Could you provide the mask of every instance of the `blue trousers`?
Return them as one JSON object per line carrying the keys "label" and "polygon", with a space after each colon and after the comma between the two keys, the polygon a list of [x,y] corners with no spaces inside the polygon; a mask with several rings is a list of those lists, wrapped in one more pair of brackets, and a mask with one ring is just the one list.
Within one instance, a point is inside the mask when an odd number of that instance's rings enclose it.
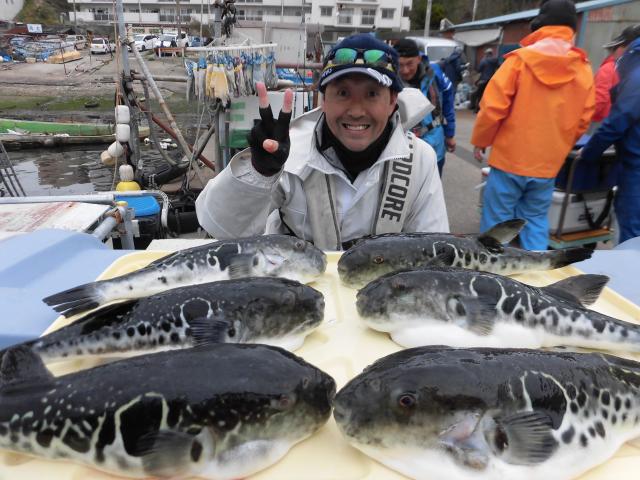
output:
{"label": "blue trousers", "polygon": [[624,191],[622,195],[617,195],[614,204],[619,230],[618,242],[621,243],[631,238],[640,236],[640,196],[636,195],[624,195]]}
{"label": "blue trousers", "polygon": [[549,230],[547,217],[552,198],[556,178],[542,178],[521,176],[508,173],[492,167],[484,190],[483,205],[480,228],[481,232],[485,232],[498,223],[517,218],[523,219],[528,222],[520,233],[520,241],[522,248],[529,250],[546,250],[548,246],[548,240]]}

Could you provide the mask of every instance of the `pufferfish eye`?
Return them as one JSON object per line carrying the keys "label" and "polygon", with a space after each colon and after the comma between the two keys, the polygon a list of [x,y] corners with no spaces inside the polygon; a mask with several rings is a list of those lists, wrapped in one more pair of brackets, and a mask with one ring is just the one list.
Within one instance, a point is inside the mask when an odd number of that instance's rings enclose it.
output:
{"label": "pufferfish eye", "polygon": [[283,394],[278,397],[271,400],[271,406],[278,410],[283,411],[290,409],[295,403],[295,397],[291,395]]}
{"label": "pufferfish eye", "polygon": [[298,251],[303,251],[305,248],[305,242],[301,240],[294,242],[294,249]]}
{"label": "pufferfish eye", "polygon": [[508,438],[505,431],[499,426],[494,433],[494,444],[498,451],[503,452],[508,448],[509,442]]}
{"label": "pufferfish eye", "polygon": [[416,402],[416,399],[414,395],[409,393],[405,393],[401,395],[400,395],[397,400],[400,407],[404,409],[410,409],[415,406]]}
{"label": "pufferfish eye", "polygon": [[376,264],[382,264],[384,261],[384,257],[381,255],[377,255],[372,258],[373,263]]}

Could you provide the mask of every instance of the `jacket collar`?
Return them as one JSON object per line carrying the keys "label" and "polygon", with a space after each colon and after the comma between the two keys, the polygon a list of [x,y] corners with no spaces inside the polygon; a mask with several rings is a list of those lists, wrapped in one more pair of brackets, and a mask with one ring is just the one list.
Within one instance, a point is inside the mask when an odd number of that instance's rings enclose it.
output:
{"label": "jacket collar", "polygon": [[553,39],[565,42],[570,44],[568,50],[578,55],[581,59],[586,61],[588,60],[587,53],[583,50],[575,46],[575,32],[570,27],[564,26],[545,26],[531,33],[521,40],[520,45],[523,47],[527,47],[532,46],[539,42]]}
{"label": "jacket collar", "polygon": [[640,66],[640,38],[633,41],[627,48],[627,49],[617,62],[617,70],[621,79],[626,78],[631,71]]}
{"label": "jacket collar", "polygon": [[[312,170],[317,170],[325,174],[336,174],[347,178],[336,158],[326,158],[317,148],[321,139],[322,124],[324,116],[320,109],[315,109],[297,118],[292,122],[290,131],[291,145],[289,158],[285,164],[284,170],[297,176],[303,180],[307,178]],[[386,146],[383,150],[378,160],[370,169],[375,169],[385,162],[392,159],[409,157],[409,147],[405,139],[405,133],[400,120],[400,114],[396,111],[392,116],[391,121],[393,126],[393,130]]]}
{"label": "jacket collar", "polygon": [[564,26],[545,26],[531,33],[522,39],[520,43],[523,47],[529,46],[543,39],[552,37],[561,39],[573,43],[574,39],[575,33],[570,27]]}

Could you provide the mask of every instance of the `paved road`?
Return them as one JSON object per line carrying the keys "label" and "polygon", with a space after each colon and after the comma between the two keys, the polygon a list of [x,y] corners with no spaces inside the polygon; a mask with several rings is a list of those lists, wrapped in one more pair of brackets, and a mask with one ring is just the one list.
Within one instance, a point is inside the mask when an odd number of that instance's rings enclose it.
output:
{"label": "paved road", "polygon": [[472,152],[473,148],[469,142],[475,116],[470,110],[458,110],[456,117],[456,136],[457,146],[455,154],[447,154],[443,175],[443,184],[451,232],[459,233],[477,233],[479,229],[480,215],[478,207],[479,190],[475,187],[481,183],[481,166],[473,157]]}

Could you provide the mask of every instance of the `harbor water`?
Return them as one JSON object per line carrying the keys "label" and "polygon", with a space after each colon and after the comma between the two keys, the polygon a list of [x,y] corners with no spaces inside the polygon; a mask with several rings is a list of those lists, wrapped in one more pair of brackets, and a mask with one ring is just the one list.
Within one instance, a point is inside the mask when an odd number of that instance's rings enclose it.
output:
{"label": "harbor water", "polygon": [[[102,145],[95,145],[73,148],[32,149],[8,152],[19,180],[28,196],[47,195],[60,195],[81,194],[111,190],[115,187],[114,173],[117,177],[116,167],[107,167],[100,162],[100,153],[107,147]],[[143,145],[141,147],[141,156],[144,171],[151,171],[166,164],[159,153],[152,147]],[[178,150],[168,152],[169,156],[176,159],[179,155]]]}

